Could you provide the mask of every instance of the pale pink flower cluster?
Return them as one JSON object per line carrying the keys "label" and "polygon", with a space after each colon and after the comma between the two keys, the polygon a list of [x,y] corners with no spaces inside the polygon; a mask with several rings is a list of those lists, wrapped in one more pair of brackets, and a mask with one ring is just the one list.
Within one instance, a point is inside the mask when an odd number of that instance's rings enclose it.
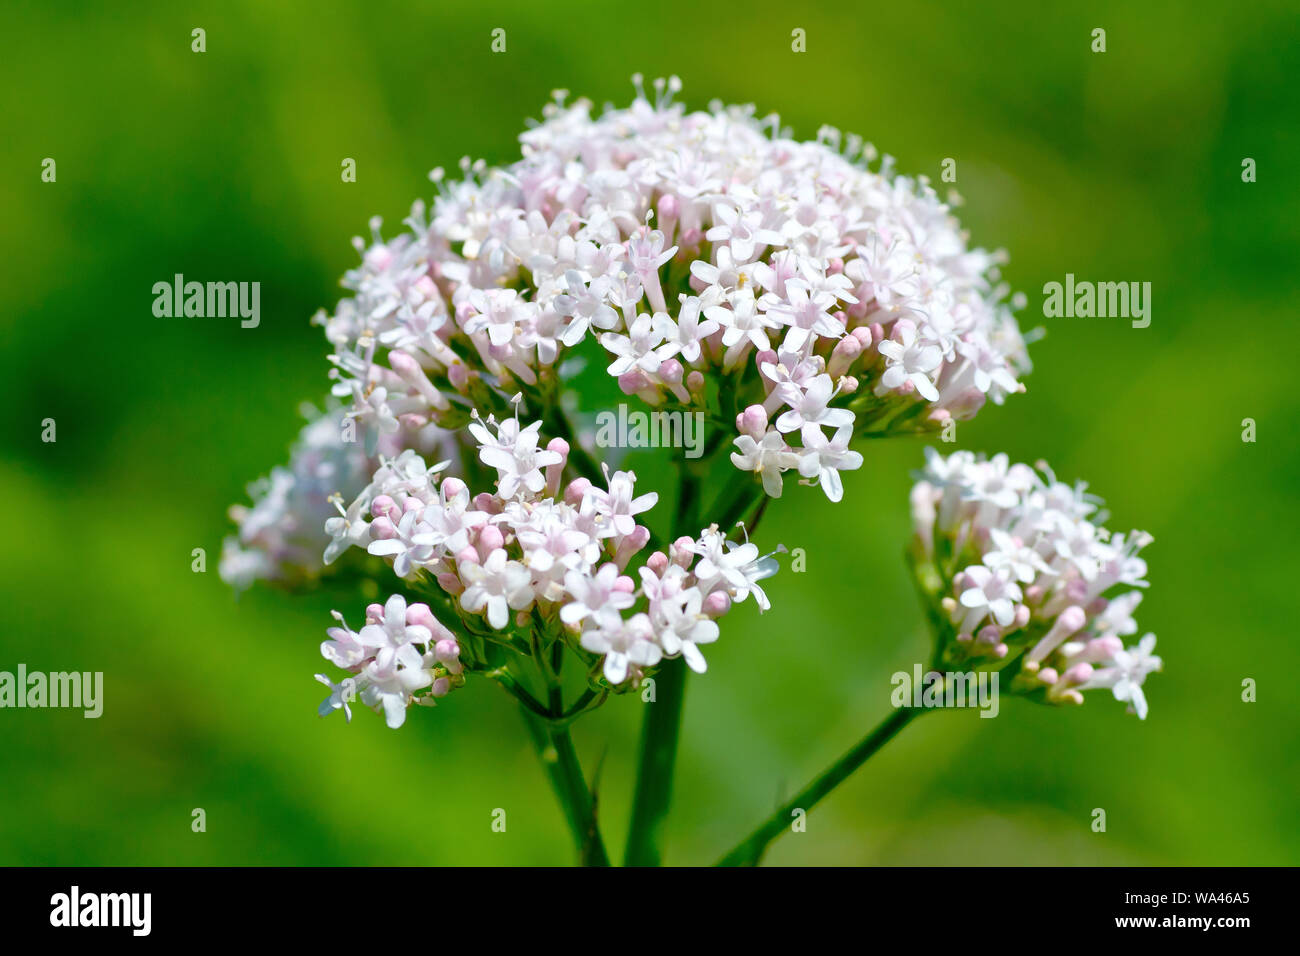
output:
{"label": "pale pink flower cluster", "polygon": [[926,180],[896,176],[888,156],[873,170],[874,148],[827,128],[812,142],[795,141],[774,117],[757,119],[751,106],[688,112],[674,100],[678,81],[658,81],[653,103],[636,79],[638,94],[630,106],[594,114],[589,102],[558,94],[541,121],[521,136],[523,157],[504,169],[465,161],[459,182],[433,172],[440,191],[430,210],[416,202],[402,235],[357,242],[363,263],[344,277],[354,295],[317,319],[332,346],[334,394],[349,402],[349,414],[381,436],[434,422],[457,430],[489,392],[548,387],[565,356],[590,344],[626,395],[712,413],[719,428],[743,413],[734,441],[733,464],[760,477],[768,495],[779,495],[789,470],[839,500],[839,471],[861,467],[861,456],[847,449],[855,435],[932,429],[1024,389],[1017,378],[1029,365],[999,272],[1000,255],[969,247],[957,221]]}
{"label": "pale pink flower cluster", "polygon": [[1100,500],[1086,492],[1086,485],[1071,486],[1057,480],[1048,468],[1011,463],[1005,453],[986,459],[961,450],[945,457],[927,448],[927,463],[912,491],[916,568],[922,587],[938,604],[950,626],[941,638],[947,661],[1005,661],[1014,672],[1013,690],[1040,695],[1052,703],[1082,703],[1082,691],[1105,687],[1142,719],[1148,711],[1142,688],[1146,675],[1161,668],[1161,659],[1153,654],[1155,636],[1147,633],[1136,645],[1126,647],[1122,639],[1138,632],[1134,612],[1141,600],[1148,565],[1138,554],[1153,539],[1143,531],[1112,535],[1101,523]]}

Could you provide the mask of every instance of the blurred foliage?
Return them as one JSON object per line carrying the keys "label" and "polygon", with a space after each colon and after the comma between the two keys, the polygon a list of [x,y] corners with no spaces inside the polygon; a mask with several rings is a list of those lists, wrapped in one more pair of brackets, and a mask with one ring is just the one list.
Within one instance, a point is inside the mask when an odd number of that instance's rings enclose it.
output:
{"label": "blurred foliage", "polygon": [[[0,489],[15,536],[0,549],[1,668],[104,670],[105,716],[86,721],[78,711],[0,711],[0,864],[538,864],[570,861],[567,835],[514,708],[499,689],[478,684],[391,732],[372,714],[318,721],[317,649],[332,606],[359,612],[357,595],[328,587],[303,599],[257,588],[237,602],[214,572],[228,504],[287,453],[298,403],[324,394],[327,345],[307,317],[338,298],[337,277],[356,260],[348,241],[377,212],[394,228],[416,196],[428,196],[427,170],[469,154],[504,163],[518,154],[514,138],[558,86],[600,102],[630,99],[629,74],[681,74],[688,105],[751,100],[811,137],[823,122],[865,134],[909,173],[938,177],[941,159],[953,156],[973,242],[1010,250],[1009,280],[1030,297],[1023,325],[1040,324],[1042,284],[1064,276],[1153,282],[1153,324],[1139,331],[1120,320],[1050,320],[1026,394],[960,428],[961,446],[1047,461],[1109,499],[1113,528],[1146,527],[1156,536],[1141,623],[1158,633],[1167,670],[1147,684],[1153,714],[1142,724],[1100,693],[1076,711],[1006,701],[997,721],[951,711],[920,720],[810,816],[808,832],[776,843],[772,863],[869,863],[1277,864],[1297,862],[1298,694],[1286,675],[1300,668],[1289,594],[1300,568],[1279,537],[1297,528],[1294,359],[1297,122],[1293,66],[1300,21],[1291,2],[1207,12],[1175,3],[1098,3],[1086,14],[1039,3],[838,5],[818,11],[758,0],[741,15],[730,5],[493,4],[254,3],[8,4],[0,31],[4,286]],[[838,507],[792,483],[759,532],[760,543],[806,548],[809,570],[771,581],[772,612],[732,615],[705,677],[691,679],[668,862],[709,862],[886,713],[889,674],[921,658],[927,641],[900,555],[908,528],[907,491],[919,441],[873,442]],[[601,807],[608,842],[622,845],[641,703],[625,697],[580,724],[575,734],[589,772],[601,760]],[[153,318],[151,284],[174,275],[262,282],[262,324]],[[207,548],[209,573],[191,573],[191,548]],[[340,183],[342,157],[357,159],[359,182]],[[42,158],[58,160],[58,183],[40,183]],[[488,52],[493,27],[507,29],[507,53]],[[1107,53],[1089,52],[1094,26],[1108,30]],[[790,52],[792,28],[807,30],[808,54]],[[1107,809],[1108,833],[1090,832],[1092,808]],[[58,420],[57,444],[39,441],[43,418]],[[1244,677],[1259,681],[1258,703],[1240,702]],[[207,53],[190,52],[191,28],[207,30]],[[494,807],[509,811],[506,835],[489,828]],[[1256,445],[1239,440],[1246,416],[1259,422]],[[193,807],[206,808],[207,833],[190,832]],[[1245,156],[1258,161],[1258,183],[1240,181]]]}

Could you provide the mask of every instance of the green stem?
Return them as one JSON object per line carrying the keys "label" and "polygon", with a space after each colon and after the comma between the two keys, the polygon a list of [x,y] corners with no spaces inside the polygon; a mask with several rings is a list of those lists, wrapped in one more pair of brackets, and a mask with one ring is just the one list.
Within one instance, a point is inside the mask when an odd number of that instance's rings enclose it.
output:
{"label": "green stem", "polygon": [[567,726],[560,726],[541,720],[525,709],[525,719],[539,756],[569,826],[583,866],[609,866],[609,859],[598,828],[596,810],[596,799],[588,788]]}
{"label": "green stem", "polygon": [[829,768],[819,775],[794,797],[773,813],[771,817],[719,861],[717,866],[752,866],[757,865],[768,845],[789,827],[793,812],[797,810],[808,811],[848,777],[870,757],[879,750],[923,710],[914,708],[899,708]]}
{"label": "green stem", "polygon": [[659,866],[662,858],[660,847],[661,834],[670,806],[674,770],[684,698],[687,671],[683,658],[666,661],[655,676],[655,701],[648,704],[643,726],[636,787],[624,861],[626,866]]}
{"label": "green stem", "polygon": [[[684,701],[686,670],[683,659],[666,661],[656,674],[654,701],[649,704],[644,718],[631,820],[625,851],[624,864],[630,866],[659,866],[662,858],[661,839],[669,809]],[[680,461],[680,494],[672,537],[676,534],[691,533],[698,525],[700,506],[700,473],[706,469],[698,464]]]}

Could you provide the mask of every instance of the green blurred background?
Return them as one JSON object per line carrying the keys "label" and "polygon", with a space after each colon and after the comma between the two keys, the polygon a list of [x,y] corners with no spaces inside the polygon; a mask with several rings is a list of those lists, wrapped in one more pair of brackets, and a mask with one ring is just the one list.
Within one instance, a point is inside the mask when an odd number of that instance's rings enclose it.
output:
{"label": "green blurred background", "polygon": [[[1297,251],[1295,56],[1300,24],[1291,2],[1207,15],[1176,4],[1100,3],[1085,14],[1035,3],[836,5],[825,13],[762,0],[739,7],[673,1],[651,5],[501,3],[471,11],[430,4],[237,2],[133,5],[7,3],[1,35],[5,397],[0,488],[12,534],[0,552],[0,669],[105,671],[105,716],[87,721],[76,711],[0,711],[0,864],[537,864],[570,862],[569,839],[511,701],[492,685],[476,684],[394,732],[364,709],[351,724],[316,718],[318,648],[331,606],[358,614],[362,599],[332,587],[301,598],[258,587],[237,601],[215,573],[228,503],[243,501],[245,483],[286,458],[300,403],[325,393],[327,346],[308,316],[339,298],[338,277],[356,261],[349,241],[377,213],[394,229],[414,197],[430,195],[426,172],[468,153],[498,163],[517,157],[516,135],[556,88],[626,104],[631,73],[680,74],[693,109],[715,97],[778,112],[803,137],[825,122],[865,134],[909,173],[938,177],[942,158],[954,157],[973,241],[1010,250],[1009,280],[1030,297],[1021,324],[1041,324],[1042,283],[1064,277],[1153,282],[1153,324],[1139,331],[1122,320],[1048,320],[1027,393],[961,427],[960,446],[1049,462],[1108,498],[1115,528],[1145,527],[1156,535],[1141,623],[1158,634],[1167,669],[1147,682],[1152,716],[1143,724],[1100,692],[1082,709],[1056,710],[1005,700],[1000,720],[942,711],[912,726],[810,816],[807,833],[781,838],[768,860],[788,864],[1285,864],[1299,861],[1296,582],[1295,316]],[[839,506],[791,484],[759,538],[807,549],[808,571],[772,581],[773,610],[760,618],[751,603],[729,618],[706,677],[691,680],[667,862],[708,863],[887,713],[888,675],[923,658],[927,640],[900,554],[908,531],[907,493],[920,441],[873,442]],[[604,757],[601,804],[607,842],[623,844],[641,707],[637,698],[617,700],[575,729],[586,767]],[[151,285],[174,275],[262,282],[262,322],[153,318]],[[359,182],[340,183],[342,157],[357,159]],[[207,548],[209,572],[191,573],[192,548]],[[40,182],[42,158],[57,159],[58,183]],[[494,27],[507,29],[507,53],[488,51]],[[1258,161],[1258,183],[1241,182],[1242,157]],[[1107,53],[1090,52],[1092,28],[1107,29]],[[191,53],[191,28],[207,30],[207,53]],[[508,809],[508,833],[491,832],[494,807]],[[790,52],[793,28],[807,30],[807,54]],[[57,419],[57,444],[39,441],[45,417]],[[1241,442],[1244,417],[1258,421],[1258,443]],[[190,832],[194,807],[207,810],[207,833]],[[1090,831],[1094,807],[1108,811],[1107,833]],[[1245,677],[1258,681],[1258,702],[1240,701]]]}

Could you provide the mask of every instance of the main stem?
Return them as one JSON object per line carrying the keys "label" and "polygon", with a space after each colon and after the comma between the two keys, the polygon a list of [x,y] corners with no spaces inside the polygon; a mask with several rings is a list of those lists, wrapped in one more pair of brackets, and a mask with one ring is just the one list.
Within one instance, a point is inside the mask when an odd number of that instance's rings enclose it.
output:
{"label": "main stem", "polygon": [[541,719],[525,709],[524,715],[539,756],[571,831],[583,866],[609,866],[609,859],[598,828],[596,812],[596,801],[586,783],[568,727],[555,725]]}
{"label": "main stem", "polygon": [[687,674],[684,659],[678,658],[666,662],[655,677],[655,700],[648,707],[644,720],[636,788],[624,860],[626,866],[658,866],[661,862],[660,838],[670,807],[674,770]]}
{"label": "main stem", "polygon": [[829,768],[818,776],[794,797],[773,813],[771,817],[718,862],[717,866],[752,866],[757,865],[768,845],[789,826],[794,810],[808,811],[896,735],[922,711],[916,708],[900,708],[893,713]]}
{"label": "main stem", "polygon": [[[662,859],[660,844],[671,801],[672,787],[684,700],[687,669],[682,658],[665,662],[655,677],[655,696],[644,717],[636,785],[624,860],[626,866],[659,866]],[[683,533],[698,525],[700,481],[698,474],[684,463],[674,533]]]}

